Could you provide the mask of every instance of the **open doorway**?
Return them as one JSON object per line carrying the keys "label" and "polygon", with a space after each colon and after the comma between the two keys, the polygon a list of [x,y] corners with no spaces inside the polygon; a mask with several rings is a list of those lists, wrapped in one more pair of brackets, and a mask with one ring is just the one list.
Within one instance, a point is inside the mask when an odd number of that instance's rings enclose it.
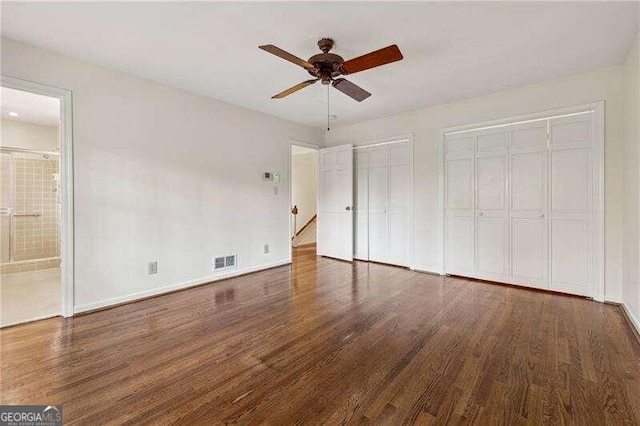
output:
{"label": "open doorway", "polygon": [[292,260],[294,261],[302,255],[316,255],[317,194],[318,188],[318,152],[316,147],[295,142],[291,146],[291,199],[290,208],[291,218],[290,241],[292,249]]}
{"label": "open doorway", "polygon": [[[71,211],[70,195],[66,189],[69,161],[65,161],[63,151],[70,144],[69,123],[63,120],[63,113],[70,105],[70,96],[57,89],[51,89],[61,93],[57,97],[15,88],[23,83],[17,81],[13,82],[3,79],[1,91],[2,100],[0,123],[1,132],[0,151],[0,327],[4,327],[61,315],[67,316],[72,315],[72,300],[68,297],[72,292],[72,271],[65,255],[71,251],[63,243],[69,239],[70,230],[64,228]],[[37,87],[32,83],[23,82],[28,86]]]}

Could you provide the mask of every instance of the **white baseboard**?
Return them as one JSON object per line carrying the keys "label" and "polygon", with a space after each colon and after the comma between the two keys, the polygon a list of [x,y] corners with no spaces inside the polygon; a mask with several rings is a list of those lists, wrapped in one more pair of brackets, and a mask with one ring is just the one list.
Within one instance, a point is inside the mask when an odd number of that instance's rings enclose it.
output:
{"label": "white baseboard", "polygon": [[640,322],[639,318],[635,316],[625,303],[623,302],[621,305],[625,313],[635,328],[637,333],[640,334]]}
{"label": "white baseboard", "polygon": [[4,328],[13,326],[21,324],[28,323],[41,320],[52,318],[60,316],[59,312],[53,314],[49,314],[33,318],[29,318],[29,319],[11,322],[4,324],[1,325],[0,328]]}
{"label": "white baseboard", "polygon": [[178,283],[117,297],[91,303],[75,306],[74,313],[80,313],[90,311],[137,300],[159,295],[208,283],[210,283],[250,273],[290,264],[290,260],[279,261],[247,268],[234,270],[193,280]]}

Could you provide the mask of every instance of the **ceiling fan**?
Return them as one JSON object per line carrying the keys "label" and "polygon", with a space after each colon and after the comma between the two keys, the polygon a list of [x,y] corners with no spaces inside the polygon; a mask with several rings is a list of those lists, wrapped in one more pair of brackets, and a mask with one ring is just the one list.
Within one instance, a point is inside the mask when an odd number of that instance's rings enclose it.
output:
{"label": "ceiling fan", "polygon": [[397,45],[391,45],[382,49],[345,61],[340,55],[329,53],[335,42],[329,38],[323,38],[316,43],[322,52],[311,57],[306,61],[291,54],[273,45],[263,45],[259,48],[306,69],[315,78],[307,80],[273,96],[272,99],[281,99],[319,81],[326,86],[330,84],[336,89],[359,102],[360,102],[372,95],[362,88],[339,76],[352,74],[369,69],[401,60],[403,57]]}

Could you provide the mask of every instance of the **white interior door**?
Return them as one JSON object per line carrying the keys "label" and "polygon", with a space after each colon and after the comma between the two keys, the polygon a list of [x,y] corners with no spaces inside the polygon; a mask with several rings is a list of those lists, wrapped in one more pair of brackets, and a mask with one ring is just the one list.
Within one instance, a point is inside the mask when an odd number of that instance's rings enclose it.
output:
{"label": "white interior door", "polygon": [[511,198],[510,216],[511,226],[511,278],[515,283],[540,288],[548,288],[548,284],[547,189],[547,120],[532,122],[511,126]]}
{"label": "white interior door", "polygon": [[326,256],[349,261],[353,260],[353,152],[351,144],[329,148],[320,149],[318,153],[319,171],[318,211],[317,228],[317,251],[319,255]]}

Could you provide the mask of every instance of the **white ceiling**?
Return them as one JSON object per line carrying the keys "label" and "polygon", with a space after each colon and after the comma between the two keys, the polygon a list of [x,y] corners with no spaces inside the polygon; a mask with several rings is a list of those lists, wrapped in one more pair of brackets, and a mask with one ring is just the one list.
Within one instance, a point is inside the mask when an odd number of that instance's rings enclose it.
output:
{"label": "white ceiling", "polygon": [[317,84],[281,100],[271,100],[270,96],[310,77],[304,70],[258,49],[258,45],[271,43],[305,59],[319,52],[315,44],[318,38],[329,36],[336,40],[335,52],[348,59],[394,43],[398,44],[405,57],[402,61],[347,77],[374,95],[360,104],[333,89],[331,96],[331,113],[338,116],[333,126],[391,115],[406,111],[449,102],[568,75],[604,68],[622,63],[638,28],[639,2],[446,2],[368,3],[363,2],[153,3],[50,3],[2,2],[2,35],[242,106],[321,128],[326,124],[326,86]]}
{"label": "white ceiling", "polygon": [[[6,119],[26,122],[50,126],[58,126],[60,122],[60,110],[59,99],[3,87],[2,86],[0,94],[1,115],[2,119]],[[18,117],[13,117],[8,114],[11,112],[17,113]]]}

